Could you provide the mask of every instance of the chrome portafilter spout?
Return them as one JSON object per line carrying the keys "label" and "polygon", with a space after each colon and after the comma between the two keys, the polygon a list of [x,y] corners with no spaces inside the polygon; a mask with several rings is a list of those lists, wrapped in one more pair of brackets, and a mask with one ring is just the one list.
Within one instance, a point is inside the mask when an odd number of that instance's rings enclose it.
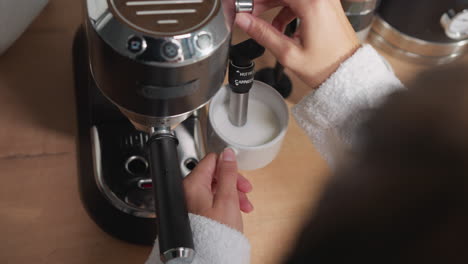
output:
{"label": "chrome portafilter spout", "polygon": [[230,95],[229,96],[229,110],[228,114],[230,122],[237,127],[241,127],[245,125],[247,121],[248,112],[249,92],[253,85],[255,64],[253,60],[263,55],[266,49],[252,39],[247,40],[231,47],[230,53],[229,76]]}

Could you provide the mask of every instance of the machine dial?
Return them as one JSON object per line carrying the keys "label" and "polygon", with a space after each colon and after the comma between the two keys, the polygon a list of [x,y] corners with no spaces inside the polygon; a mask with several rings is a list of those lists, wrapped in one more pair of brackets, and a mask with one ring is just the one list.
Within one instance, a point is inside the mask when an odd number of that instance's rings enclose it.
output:
{"label": "machine dial", "polygon": [[146,50],[147,46],[145,39],[137,36],[131,36],[128,40],[127,45],[127,49],[131,52],[135,54],[140,54],[144,52]]}
{"label": "machine dial", "polygon": [[161,56],[168,61],[176,61],[181,55],[181,50],[180,46],[177,42],[173,41],[166,41],[161,47]]}
{"label": "machine dial", "polygon": [[441,17],[441,23],[445,31],[447,36],[452,39],[457,40],[468,39],[468,9],[466,9],[458,13],[457,14],[454,10],[450,10]]}

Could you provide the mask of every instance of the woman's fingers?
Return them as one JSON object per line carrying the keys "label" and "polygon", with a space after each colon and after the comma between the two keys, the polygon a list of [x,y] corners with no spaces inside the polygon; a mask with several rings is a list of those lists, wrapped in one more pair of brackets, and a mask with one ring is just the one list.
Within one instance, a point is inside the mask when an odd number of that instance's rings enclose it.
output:
{"label": "woman's fingers", "polygon": [[242,175],[240,174],[238,174],[237,187],[238,191],[245,193],[247,193],[251,192],[253,188],[252,185],[249,180]]}
{"label": "woman's fingers", "polygon": [[296,43],[272,26],[272,25],[261,19],[248,14],[242,13],[237,15],[236,21],[237,25],[260,44],[271,51],[273,54],[284,66],[289,67],[292,61],[296,61],[299,54],[300,48]]}
{"label": "woman's fingers", "polygon": [[[237,186],[237,190],[244,193],[250,193],[253,189],[253,187],[249,180],[239,173],[238,175]],[[217,186],[217,182],[216,178],[213,178],[212,186],[212,190],[213,196],[216,192]]]}
{"label": "woman's fingers", "polygon": [[273,20],[272,22],[272,26],[278,30],[280,32],[284,32],[287,25],[290,23],[297,17],[295,13],[288,7],[284,7],[277,15]]}
{"label": "woman's fingers", "polygon": [[236,157],[234,151],[231,149],[226,149],[220,156],[218,161],[216,174],[217,176],[216,192],[214,198],[214,207],[220,206],[231,205],[238,205],[238,191],[237,189],[238,173]]}
{"label": "woman's fingers", "polygon": [[249,213],[253,211],[254,208],[252,204],[245,193],[239,192],[238,191],[239,201],[239,206],[241,211],[245,213]]}
{"label": "woman's fingers", "polygon": [[187,184],[191,184],[207,186],[211,189],[211,185],[215,174],[216,166],[217,155],[212,153],[206,156],[184,180]]}

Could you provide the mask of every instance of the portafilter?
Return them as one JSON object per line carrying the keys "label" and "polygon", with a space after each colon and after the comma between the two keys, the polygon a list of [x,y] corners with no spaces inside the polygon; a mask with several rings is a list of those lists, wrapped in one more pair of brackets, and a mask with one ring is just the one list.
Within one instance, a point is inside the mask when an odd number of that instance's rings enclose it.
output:
{"label": "portafilter", "polygon": [[179,166],[176,147],[178,143],[172,129],[198,109],[206,105],[222,86],[227,66],[232,27],[236,10],[245,10],[250,0],[239,1],[236,6],[235,0],[166,0],[144,1],[112,0],[86,0],[86,24],[91,71],[98,87],[107,98],[117,106],[136,128],[151,134],[147,146],[150,158],[150,169],[156,203],[157,224],[161,256],[164,262],[177,263],[190,263],[195,253],[192,236],[182,184],[182,177]]}

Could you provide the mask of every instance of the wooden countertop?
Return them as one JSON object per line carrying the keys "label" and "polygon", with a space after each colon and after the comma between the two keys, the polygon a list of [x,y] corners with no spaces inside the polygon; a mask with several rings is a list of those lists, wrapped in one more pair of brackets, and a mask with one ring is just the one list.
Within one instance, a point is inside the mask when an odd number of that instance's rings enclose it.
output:
{"label": "wooden countertop", "polygon": [[[79,198],[77,184],[77,168],[75,143],[76,125],[71,54],[72,43],[75,31],[81,22],[80,2],[75,0],[51,0],[46,9],[21,38],[0,59],[0,172],[2,183],[0,187],[0,232],[2,239],[0,246],[0,263],[144,263],[150,251],[150,247],[133,245],[114,239],[99,229],[85,212]],[[245,233],[252,243],[252,264],[278,264],[291,246],[302,223],[313,211],[327,178],[328,168],[304,134],[292,120],[280,156],[266,168],[244,174],[253,182],[254,190],[250,197],[255,206],[255,212],[245,216]],[[404,82],[409,80],[424,67],[389,58]],[[274,65],[274,58],[269,53],[257,63],[260,68]],[[302,83],[293,77],[295,90],[306,89]],[[291,103],[299,101],[299,96],[296,91],[291,97]],[[238,40],[246,37],[242,33],[236,32],[234,38]],[[271,17],[274,12],[270,12],[266,17]]]}

